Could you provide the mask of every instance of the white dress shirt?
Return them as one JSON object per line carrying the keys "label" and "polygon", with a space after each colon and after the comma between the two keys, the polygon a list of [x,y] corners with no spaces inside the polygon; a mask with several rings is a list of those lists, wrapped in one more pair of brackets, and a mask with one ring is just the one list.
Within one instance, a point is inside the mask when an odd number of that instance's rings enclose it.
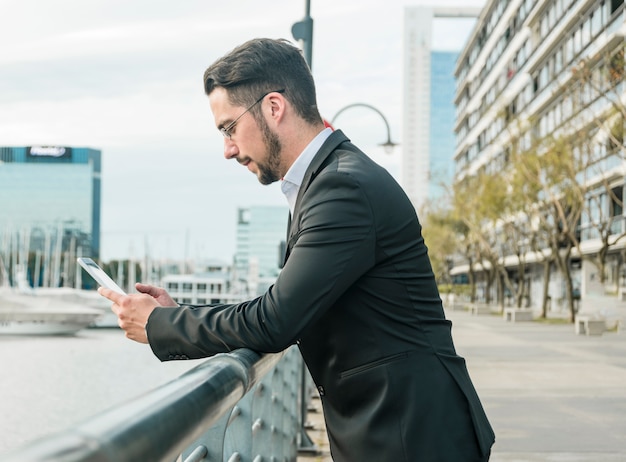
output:
{"label": "white dress shirt", "polygon": [[281,190],[286,197],[288,202],[291,214],[293,215],[298,192],[303,180],[306,171],[315,155],[323,144],[333,131],[331,128],[325,128],[312,140],[294,162],[284,177],[281,184]]}

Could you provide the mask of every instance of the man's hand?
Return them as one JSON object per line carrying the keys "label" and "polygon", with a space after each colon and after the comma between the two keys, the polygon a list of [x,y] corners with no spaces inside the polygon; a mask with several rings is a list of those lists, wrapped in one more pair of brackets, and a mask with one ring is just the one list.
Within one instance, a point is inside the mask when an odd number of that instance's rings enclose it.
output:
{"label": "man's hand", "polygon": [[159,306],[168,307],[174,307],[178,306],[178,305],[163,288],[153,286],[148,284],[136,283],[135,287],[138,292],[152,296],[159,304]]}
{"label": "man's hand", "polygon": [[176,302],[171,298],[167,292],[163,289],[148,285],[138,283],[135,288],[141,293],[137,294],[123,295],[109,289],[101,287],[98,290],[99,294],[112,301],[113,304],[111,308],[118,318],[118,325],[126,332],[126,337],[135,341],[148,344],[146,329],[147,322],[150,315],[155,308],[159,306],[177,306]]}

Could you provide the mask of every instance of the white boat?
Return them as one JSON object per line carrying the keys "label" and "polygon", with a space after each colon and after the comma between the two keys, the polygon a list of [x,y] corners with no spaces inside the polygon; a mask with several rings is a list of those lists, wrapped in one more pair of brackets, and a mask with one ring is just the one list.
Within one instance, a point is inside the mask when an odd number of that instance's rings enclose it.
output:
{"label": "white boat", "polygon": [[111,310],[112,302],[98,294],[95,290],[87,290],[68,288],[38,288],[35,292],[39,295],[60,300],[64,302],[83,307],[97,309],[101,315],[91,324],[87,327],[119,328],[117,316]]}
{"label": "white boat", "polygon": [[79,331],[92,325],[104,314],[103,310],[86,306],[82,304],[71,302],[55,296],[40,294],[36,292],[28,293],[20,293],[5,289],[0,292],[0,335],[72,335]]}

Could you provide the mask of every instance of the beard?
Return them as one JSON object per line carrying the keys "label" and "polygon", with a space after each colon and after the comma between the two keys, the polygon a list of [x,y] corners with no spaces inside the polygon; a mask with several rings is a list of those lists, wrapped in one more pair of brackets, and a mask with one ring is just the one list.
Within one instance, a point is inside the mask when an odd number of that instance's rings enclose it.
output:
{"label": "beard", "polygon": [[266,121],[262,117],[260,123],[263,134],[263,138],[266,151],[266,161],[262,163],[258,163],[258,179],[261,184],[268,185],[278,180],[282,177],[281,168],[281,162],[282,144],[279,138],[275,133],[271,131]]}

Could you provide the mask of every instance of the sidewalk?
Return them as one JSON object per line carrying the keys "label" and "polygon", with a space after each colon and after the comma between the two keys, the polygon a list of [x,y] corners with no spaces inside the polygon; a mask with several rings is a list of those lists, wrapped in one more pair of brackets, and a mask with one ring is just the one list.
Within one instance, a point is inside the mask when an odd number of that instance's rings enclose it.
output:
{"label": "sidewalk", "polygon": [[[626,332],[606,332],[600,336],[575,335],[574,325],[568,323],[508,322],[496,315],[472,315],[468,312],[447,310],[446,315],[453,323],[453,336],[458,353],[465,358],[471,375],[496,434],[496,443],[493,448],[491,462],[611,462],[626,461]],[[323,426],[321,410],[309,413],[309,419],[316,427],[307,433],[318,445],[322,452],[321,456],[298,456],[298,462],[331,462]],[[320,408],[319,400],[313,399],[312,405]],[[626,319],[626,309],[617,315]]]}

